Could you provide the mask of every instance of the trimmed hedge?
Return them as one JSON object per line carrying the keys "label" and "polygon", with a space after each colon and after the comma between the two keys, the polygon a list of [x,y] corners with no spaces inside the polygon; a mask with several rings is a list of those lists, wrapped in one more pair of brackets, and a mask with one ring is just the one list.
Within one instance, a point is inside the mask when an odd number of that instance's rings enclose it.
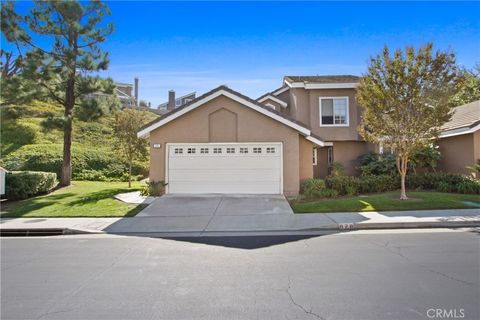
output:
{"label": "trimmed hedge", "polygon": [[[323,180],[321,179],[308,179],[303,182],[301,190],[303,194],[306,198],[326,198],[338,196],[351,196],[359,194],[386,192],[400,189],[400,177],[397,175],[366,175],[361,177],[347,176],[329,176]],[[427,173],[415,175],[410,175],[406,177],[407,188],[413,190],[431,190],[441,192],[450,192],[468,194],[480,194],[480,180],[453,173],[445,173],[437,172],[435,173]]]}
{"label": "trimmed hedge", "polygon": [[[128,164],[112,151],[92,146],[88,148],[72,146],[72,178],[79,180],[96,180],[100,181],[113,180],[120,180],[124,179],[124,175],[128,170]],[[62,156],[63,152],[63,146],[59,144],[38,144],[34,145],[26,145],[11,153],[4,158],[1,162],[2,166],[8,170],[17,171],[24,170],[54,172],[60,177],[63,160]],[[132,175],[148,176],[148,162],[134,162],[132,169]]]}
{"label": "trimmed hedge", "polygon": [[5,190],[7,198],[13,200],[19,200],[28,198],[33,196],[51,191],[55,186],[57,182],[57,174],[49,172],[27,171],[19,171],[17,172],[11,172],[6,175],[5,180]]}
{"label": "trimmed hedge", "polygon": [[406,181],[407,188],[418,190],[433,190],[441,192],[455,192],[467,194],[480,194],[480,180],[454,173],[434,172],[436,173],[427,173],[416,175],[411,175],[407,176]]}

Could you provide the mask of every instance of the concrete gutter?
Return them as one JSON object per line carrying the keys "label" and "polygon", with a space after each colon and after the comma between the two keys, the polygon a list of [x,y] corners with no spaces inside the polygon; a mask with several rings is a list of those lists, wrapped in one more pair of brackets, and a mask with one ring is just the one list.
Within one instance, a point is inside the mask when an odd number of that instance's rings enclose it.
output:
{"label": "concrete gutter", "polygon": [[113,218],[27,218],[1,219],[0,230],[3,237],[14,234],[23,234],[27,236],[40,235],[97,234],[106,234],[136,236],[165,237],[182,236],[220,236],[310,234],[322,234],[354,230],[436,228],[470,228],[480,227],[480,209],[471,209],[467,210],[445,210],[378,212],[294,214],[270,214],[254,215],[250,214],[230,216],[180,216]]}

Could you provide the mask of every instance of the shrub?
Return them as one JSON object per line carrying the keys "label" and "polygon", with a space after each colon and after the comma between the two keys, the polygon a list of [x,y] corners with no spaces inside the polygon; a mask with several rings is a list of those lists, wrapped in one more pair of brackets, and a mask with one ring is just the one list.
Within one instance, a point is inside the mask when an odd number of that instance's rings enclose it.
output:
{"label": "shrub", "polygon": [[326,188],[322,190],[321,189],[319,196],[323,198],[334,198],[338,196],[338,191],[331,189]]}
{"label": "shrub", "polygon": [[354,195],[359,193],[360,182],[359,178],[351,176],[330,176],[325,179],[325,183],[327,188],[336,190],[339,195]]}
{"label": "shrub", "polygon": [[[73,179],[83,180],[81,179],[92,180],[96,175],[99,179],[106,180],[120,179],[127,170],[128,166],[126,162],[118,157],[114,152],[105,149],[90,147],[92,148],[73,146],[72,151],[72,175]],[[3,167],[7,169],[16,171],[23,170],[53,172],[60,176],[63,161],[62,154],[62,145],[58,144],[37,144],[35,145],[26,145],[11,153],[4,158],[1,162]],[[132,174],[146,176],[148,173],[148,162],[133,162]]]}
{"label": "shrub", "polygon": [[331,175],[334,176],[341,176],[343,173],[345,169],[345,166],[339,161],[334,161],[331,166]]}
{"label": "shrub", "polygon": [[165,191],[165,187],[167,184],[163,181],[148,181],[145,186],[141,189],[141,195],[148,196],[159,196],[163,195]]}
{"label": "shrub", "polygon": [[51,191],[55,187],[57,175],[55,173],[45,172],[23,171],[18,172],[12,172],[6,175],[6,197],[9,199],[16,200],[25,199],[32,196]]}
{"label": "shrub", "polygon": [[394,175],[398,174],[396,163],[395,155],[391,154],[379,154],[371,152],[359,157],[359,168],[362,175]]}
{"label": "shrub", "polygon": [[391,191],[399,189],[400,185],[399,176],[397,175],[378,175],[376,176],[371,175],[363,176],[359,177],[359,193],[371,193]]}
{"label": "shrub", "polygon": [[465,180],[457,185],[457,192],[465,194],[480,194],[480,180],[476,180],[466,179]]}
{"label": "shrub", "polygon": [[444,183],[443,188],[448,188],[444,185],[447,184],[453,187],[449,188],[454,191],[457,185],[466,179],[468,179],[459,174],[453,173],[446,173],[438,172],[432,173],[426,173],[415,175],[408,175],[406,179],[407,188],[412,189],[437,190],[436,189],[440,182]]}
{"label": "shrub", "polygon": [[301,188],[304,195],[309,198],[318,197],[319,197],[322,190],[325,189],[325,181],[321,179],[317,179],[311,178],[313,179],[306,179],[302,184]]}

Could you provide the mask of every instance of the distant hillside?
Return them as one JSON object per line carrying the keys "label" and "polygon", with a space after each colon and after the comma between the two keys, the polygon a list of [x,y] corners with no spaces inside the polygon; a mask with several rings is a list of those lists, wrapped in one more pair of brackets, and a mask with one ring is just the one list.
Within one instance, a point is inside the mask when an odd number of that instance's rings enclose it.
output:
{"label": "distant hillside", "polygon": [[[34,170],[51,171],[60,173],[61,166],[63,139],[63,132],[59,130],[53,130],[45,131],[40,124],[49,114],[62,115],[63,107],[54,104],[37,101],[25,106],[16,106],[2,107],[1,122],[1,156],[0,165],[9,170]],[[72,158],[73,179],[102,180],[109,180],[122,179],[126,171],[126,164],[120,159],[115,149],[115,142],[113,132],[114,115],[110,114],[95,121],[86,122],[75,119],[73,127]],[[136,163],[133,174],[146,176],[148,167],[147,161]],[[147,114],[149,121],[159,116],[147,111],[141,111]]]}

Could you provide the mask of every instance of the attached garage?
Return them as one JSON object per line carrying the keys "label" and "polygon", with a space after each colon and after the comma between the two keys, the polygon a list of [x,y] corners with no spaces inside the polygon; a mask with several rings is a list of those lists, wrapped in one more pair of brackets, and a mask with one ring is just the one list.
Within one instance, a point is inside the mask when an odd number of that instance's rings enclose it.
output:
{"label": "attached garage", "polygon": [[167,144],[167,173],[166,178],[168,182],[166,189],[167,193],[233,193],[256,194],[279,194],[283,193],[282,180],[282,143],[216,143],[190,144]]}
{"label": "attached garage", "polygon": [[294,195],[298,194],[302,180],[313,177],[312,155],[314,146],[325,145],[319,138],[313,137],[307,127],[225,86],[221,86],[201,96],[149,123],[138,132],[138,136],[150,136],[150,173],[149,177],[151,181],[163,181],[167,184],[166,193],[232,193],[255,194],[277,194]]}

